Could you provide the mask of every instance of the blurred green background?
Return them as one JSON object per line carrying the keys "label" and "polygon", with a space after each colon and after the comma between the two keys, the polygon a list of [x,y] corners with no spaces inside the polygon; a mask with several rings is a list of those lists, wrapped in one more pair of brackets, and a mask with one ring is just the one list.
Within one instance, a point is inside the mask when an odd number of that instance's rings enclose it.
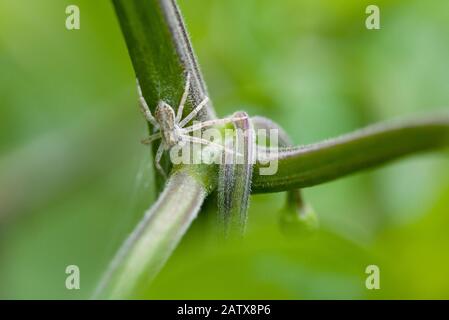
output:
{"label": "blurred green background", "polygon": [[[155,198],[149,150],[138,142],[146,135],[145,123],[138,110],[133,70],[111,3],[106,0],[0,0],[0,298],[88,298],[116,250]],[[349,0],[179,0],[199,61],[219,116],[227,115],[238,109],[270,117],[285,127],[297,144],[314,142],[348,132],[374,122],[444,109],[449,103],[449,13],[449,2],[445,0],[422,1],[418,0],[374,1],[381,8],[381,30],[366,30],[365,25],[365,7],[372,1]],[[312,236],[285,237],[279,230],[278,214],[284,203],[284,193],[252,196],[247,237],[241,241],[217,242],[214,225],[215,208],[213,202],[208,203],[160,275],[142,298],[251,298],[255,299],[366,298],[449,298],[449,153],[441,152],[411,157],[374,171],[365,172],[330,183],[304,190],[305,197],[320,216],[321,229]],[[65,28],[65,7],[70,4],[79,5],[81,13],[81,30],[69,31]],[[71,264],[79,265],[81,272],[81,290],[65,289],[65,267]],[[370,263],[380,266],[380,290],[366,290],[365,269]]]}

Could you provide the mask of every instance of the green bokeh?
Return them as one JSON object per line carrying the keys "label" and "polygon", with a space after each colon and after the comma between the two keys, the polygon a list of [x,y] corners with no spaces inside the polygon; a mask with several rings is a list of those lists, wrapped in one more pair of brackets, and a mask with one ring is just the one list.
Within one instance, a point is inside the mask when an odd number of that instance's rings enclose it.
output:
{"label": "green bokeh", "polygon": [[[0,0],[0,298],[88,298],[117,248],[155,198],[148,148],[138,143],[146,133],[144,121],[138,111],[132,66],[111,3],[106,0]],[[372,2],[356,0],[207,0],[180,0],[180,5],[218,115],[223,116],[241,109],[272,118],[284,126],[297,144],[309,143],[342,134],[374,122],[447,108],[449,101],[449,21],[449,4],[448,0],[376,1],[381,9],[381,30],[370,31],[365,28],[365,7]],[[219,241],[215,232],[213,201],[204,210],[155,282],[142,296],[146,298],[255,298],[288,299],[321,298],[449,298],[449,160],[447,151],[412,157],[379,170],[367,172],[305,190],[305,197],[320,217],[320,230],[314,234],[296,238],[285,237],[280,231],[278,214],[284,205],[285,194],[258,195],[251,198],[247,237],[243,240]],[[69,31],[65,28],[65,7],[76,3],[81,9],[81,30]],[[81,272],[81,290],[68,291],[65,287],[65,267],[71,264],[79,265]],[[379,265],[381,273],[381,289],[373,292],[365,288],[365,267],[371,264]]]}

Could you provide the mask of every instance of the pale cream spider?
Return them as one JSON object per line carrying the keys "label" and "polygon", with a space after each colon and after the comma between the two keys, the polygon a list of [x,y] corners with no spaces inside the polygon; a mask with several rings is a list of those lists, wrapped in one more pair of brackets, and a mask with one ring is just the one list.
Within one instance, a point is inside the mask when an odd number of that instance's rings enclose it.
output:
{"label": "pale cream spider", "polygon": [[184,106],[188,96],[190,84],[190,74],[187,72],[185,87],[176,115],[172,107],[164,101],[160,100],[155,110],[154,116],[152,115],[147,103],[143,96],[138,79],[137,82],[137,87],[141,109],[147,121],[151,123],[157,131],[141,142],[145,144],[150,144],[157,139],[161,139],[161,143],[156,151],[155,162],[156,167],[165,178],[166,174],[160,164],[160,161],[165,149],[167,151],[177,145],[181,145],[187,142],[218,147],[223,151],[232,153],[234,152],[217,143],[197,137],[188,134],[209,126],[222,125],[232,122],[246,119],[246,117],[232,117],[220,119],[214,119],[194,124],[188,127],[184,127],[188,122],[194,118],[207,103],[209,99],[207,96],[182,120]]}

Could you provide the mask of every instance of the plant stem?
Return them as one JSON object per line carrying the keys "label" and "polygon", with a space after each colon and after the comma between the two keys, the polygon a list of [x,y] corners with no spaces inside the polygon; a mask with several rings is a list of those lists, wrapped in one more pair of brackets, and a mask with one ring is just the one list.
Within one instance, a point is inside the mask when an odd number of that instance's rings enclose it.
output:
{"label": "plant stem", "polygon": [[[190,97],[183,112],[188,112],[208,94],[191,46],[179,9],[174,0],[112,0],[143,95],[152,112],[160,99],[177,108],[182,95],[187,71],[190,75]],[[210,188],[211,176],[209,168],[195,166],[186,170],[178,167],[171,176],[157,202],[146,213],[142,220],[122,246],[104,276],[94,295],[95,298],[121,298],[136,297],[140,289],[146,287],[164,264],[197,214]],[[216,117],[210,102],[198,114],[197,119],[204,120]],[[166,184],[159,174],[157,178],[159,190]],[[170,168],[168,161],[163,161],[168,172]]]}
{"label": "plant stem", "polygon": [[377,166],[404,156],[419,152],[431,150],[449,146],[449,116],[448,114],[428,119],[415,120],[374,125],[353,133],[319,143],[293,148],[288,150],[280,151],[276,159],[278,163],[278,171],[273,175],[259,175],[259,164],[254,171],[252,189],[253,193],[261,193],[285,191],[294,188],[304,188],[330,181],[346,175]]}
{"label": "plant stem", "polygon": [[[207,94],[207,90],[197,63],[178,7],[175,1],[169,0],[112,0],[127,46],[135,72],[141,86],[143,94],[152,112],[156,106],[159,100],[163,100],[176,108],[183,93],[186,72],[190,72],[191,78],[190,82],[191,94],[190,99],[187,103],[185,113],[189,112],[193,104],[198,105]],[[214,118],[215,114],[210,101],[198,116],[199,120]]]}
{"label": "plant stem", "polygon": [[[165,101],[176,109],[180,101],[183,92],[187,71],[190,75],[190,95],[184,110],[184,115],[191,111],[193,105],[198,105],[208,93],[191,45],[179,8],[174,0],[112,0],[126,43],[136,76],[139,80],[143,95],[153,113],[159,100]],[[197,116],[197,120],[205,120],[215,118],[215,113],[210,100]],[[157,172],[155,181],[159,192],[163,187],[165,178]],[[166,172],[170,172],[171,164],[165,155],[161,162]]]}
{"label": "plant stem", "polygon": [[169,179],[163,192],[156,203],[147,211],[139,224],[125,242],[111,263],[95,293],[93,298],[108,298],[119,299],[136,297],[142,288],[146,287],[157,274],[170,256],[184,234],[197,215],[207,194],[206,187],[184,171],[176,171]]}

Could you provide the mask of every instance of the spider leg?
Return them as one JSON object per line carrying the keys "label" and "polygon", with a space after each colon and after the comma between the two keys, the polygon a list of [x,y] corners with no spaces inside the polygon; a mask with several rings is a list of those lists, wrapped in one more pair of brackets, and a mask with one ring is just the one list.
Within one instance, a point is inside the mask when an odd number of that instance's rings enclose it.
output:
{"label": "spider leg", "polygon": [[207,98],[206,96],[195,109],[188,115],[182,120],[179,123],[179,127],[181,127],[181,128],[189,122],[192,118],[196,116],[201,109],[206,105],[209,100],[208,96]]}
{"label": "spider leg", "polygon": [[138,80],[136,77],[137,88],[139,103],[141,108],[141,112],[142,112],[146,120],[152,124],[153,126],[158,127],[158,124],[156,120],[152,115],[150,110],[143,96],[142,91]]}
{"label": "spider leg", "polygon": [[167,178],[167,176],[165,172],[160,164],[160,163],[163,153],[164,150],[163,143],[161,143],[158,148],[156,153],[155,160],[155,165],[157,169],[161,174],[164,178]]}
{"label": "spider leg", "polygon": [[216,119],[205,121],[188,127],[182,128],[182,132],[185,133],[196,131],[208,126],[221,125],[232,122],[242,120],[244,120],[248,117],[229,117],[231,118]]}
{"label": "spider leg", "polygon": [[153,134],[146,138],[141,141],[141,143],[146,144],[150,144],[154,141],[161,138],[161,134],[162,133],[158,132],[154,134]]}
{"label": "spider leg", "polygon": [[214,146],[219,148],[226,152],[230,153],[231,154],[236,154],[240,156],[242,156],[241,154],[230,149],[225,147],[224,146],[214,142],[212,142],[208,140],[196,137],[187,135],[181,135],[182,139],[189,142],[201,144],[209,146]]}
{"label": "spider leg", "polygon": [[187,73],[185,86],[184,90],[180,103],[178,107],[176,118],[176,122],[179,123],[181,120],[183,113],[184,105],[186,101],[189,92],[190,82],[190,73]]}

